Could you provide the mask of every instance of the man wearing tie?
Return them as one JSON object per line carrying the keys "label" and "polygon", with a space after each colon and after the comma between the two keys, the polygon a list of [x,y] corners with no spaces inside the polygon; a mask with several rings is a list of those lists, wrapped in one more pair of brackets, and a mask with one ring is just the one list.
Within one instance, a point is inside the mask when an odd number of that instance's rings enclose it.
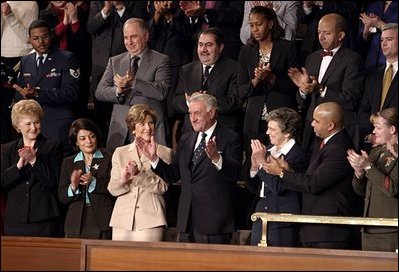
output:
{"label": "man wearing tie", "polygon": [[[266,172],[279,177],[278,183],[285,188],[302,193],[302,207],[301,214],[308,215],[343,216],[360,216],[362,204],[359,197],[355,194],[351,183],[354,172],[347,159],[347,150],[352,148],[352,142],[344,127],[344,113],[340,105],[335,102],[327,102],[319,105],[314,109],[313,120],[311,124],[318,139],[308,167],[305,173],[296,173],[288,169],[284,160],[280,161],[272,157],[263,167]],[[302,224],[300,232],[300,243],[301,247],[340,249],[358,249],[360,244],[359,228],[346,225],[316,224]]]}
{"label": "man wearing tie", "polygon": [[234,215],[234,202],[235,188],[240,172],[242,157],[242,146],[237,133],[224,127],[221,123],[216,121],[217,106],[215,97],[208,94],[196,93],[189,98],[189,108],[190,120],[194,130],[182,135],[177,151],[170,166],[156,155],[156,143],[152,137],[151,143],[147,144],[139,138],[135,140],[140,143],[139,148],[150,161],[152,166],[152,171],[170,183],[181,179],[181,191],[177,219],[177,227],[180,242],[189,242],[223,244],[229,244],[235,228]]}
{"label": "man wearing tie", "polygon": [[373,127],[369,119],[372,114],[376,114],[380,110],[391,107],[398,107],[398,79],[397,75],[398,67],[398,23],[390,23],[384,25],[382,28],[381,41],[381,49],[386,59],[386,64],[370,71],[365,79],[364,89],[364,93],[359,110],[359,115],[360,139],[363,140],[362,148],[369,151],[372,145],[374,145]]}
{"label": "man wearing tie", "polygon": [[148,105],[156,111],[158,118],[156,125],[156,135],[157,141],[161,144],[166,145],[166,99],[171,83],[171,74],[169,57],[156,51],[152,50],[148,48],[149,32],[149,28],[147,24],[144,20],[137,18],[130,18],[124,24],[123,29],[124,41],[127,52],[115,56],[110,58],[106,69],[96,91],[95,96],[100,101],[114,103],[109,129],[106,147],[112,153],[115,148],[131,142],[133,136],[129,134],[125,119],[130,106],[142,103]]}
{"label": "man wearing tie", "polygon": [[310,155],[314,146],[315,136],[311,126],[313,112],[316,106],[324,102],[336,102],[343,107],[345,127],[354,142],[356,148],[358,148],[359,142],[359,136],[357,115],[357,111],[362,95],[363,86],[362,63],[360,55],[355,52],[345,48],[343,44],[346,33],[346,23],[344,18],[340,15],[336,13],[330,13],[321,18],[318,25],[318,36],[322,49],[314,52],[306,58],[305,65],[301,70],[295,68],[289,69],[288,73],[292,80],[299,88],[297,95],[298,104],[306,116],[306,120],[303,137],[303,148]]}
{"label": "man wearing tie", "polygon": [[76,56],[71,52],[52,46],[52,38],[47,21],[41,20],[36,20],[31,23],[28,30],[29,40],[35,52],[25,56],[21,60],[20,72],[18,78],[18,83],[13,85],[16,90],[16,100],[25,99],[35,99],[42,107],[44,111],[44,116],[41,123],[41,128],[42,132],[46,137],[60,141],[63,145],[64,149],[64,156],[72,154],[73,150],[69,143],[68,134],[70,126],[77,117],[74,108],[79,98],[79,94],[80,70]]}
{"label": "man wearing tie", "polygon": [[241,108],[242,102],[238,95],[237,74],[237,61],[225,57],[221,54],[224,50],[224,36],[219,28],[212,27],[202,31],[198,37],[197,48],[197,52],[199,60],[189,63],[181,67],[173,104],[177,112],[185,116],[182,130],[183,132],[192,131],[189,117],[188,106],[188,100],[191,95],[199,91],[213,95],[217,99],[218,109],[218,120],[227,127],[238,132],[242,131],[242,124],[240,121]]}

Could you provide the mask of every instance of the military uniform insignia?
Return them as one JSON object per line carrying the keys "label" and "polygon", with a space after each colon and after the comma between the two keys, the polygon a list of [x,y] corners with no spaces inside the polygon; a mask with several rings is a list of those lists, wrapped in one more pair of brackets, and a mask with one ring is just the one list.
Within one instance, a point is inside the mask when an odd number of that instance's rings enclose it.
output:
{"label": "military uniform insignia", "polygon": [[78,68],[75,70],[71,68],[69,70],[71,76],[77,79],[78,78],[80,77],[80,68]]}

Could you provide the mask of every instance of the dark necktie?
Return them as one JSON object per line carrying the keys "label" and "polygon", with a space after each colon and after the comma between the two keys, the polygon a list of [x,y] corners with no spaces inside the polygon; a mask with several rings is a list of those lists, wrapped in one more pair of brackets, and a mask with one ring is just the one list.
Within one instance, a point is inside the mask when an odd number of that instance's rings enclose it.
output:
{"label": "dark necktie", "polygon": [[42,55],[41,54],[38,58],[37,65],[37,69],[39,76],[43,71],[43,61],[44,59]]}
{"label": "dark necktie", "polygon": [[200,142],[196,149],[194,151],[192,159],[192,168],[194,169],[199,163],[202,159],[205,153],[206,139],[206,134],[204,133],[202,133],[202,137]]}
{"label": "dark necktie", "polygon": [[332,57],[333,56],[333,52],[331,51],[322,51],[321,53],[321,57],[330,56]]}
{"label": "dark necktie", "polygon": [[134,78],[137,72],[138,68],[138,62],[140,59],[140,57],[136,56],[132,58],[131,59],[131,63],[130,61],[131,67],[131,71],[133,78]]}
{"label": "dark necktie", "polygon": [[209,74],[211,66],[207,65],[204,70],[203,75],[202,86],[202,90],[207,90],[207,82],[210,72]]}
{"label": "dark necktie", "polygon": [[322,140],[320,144],[319,150],[323,149],[323,148],[325,145],[324,140]]}

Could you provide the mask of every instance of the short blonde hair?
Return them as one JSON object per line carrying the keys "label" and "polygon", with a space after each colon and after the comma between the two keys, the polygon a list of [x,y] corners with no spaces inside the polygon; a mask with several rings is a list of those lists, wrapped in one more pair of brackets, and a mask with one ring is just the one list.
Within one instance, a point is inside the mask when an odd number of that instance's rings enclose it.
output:
{"label": "short blonde hair", "polygon": [[15,129],[17,129],[17,125],[20,120],[22,116],[27,116],[25,115],[38,117],[40,121],[42,120],[44,113],[42,108],[38,102],[34,100],[30,99],[28,100],[21,100],[13,105],[12,107],[11,114],[11,118],[12,124]]}
{"label": "short blonde hair", "polygon": [[158,122],[157,121],[157,117],[156,113],[152,108],[145,104],[136,104],[130,108],[126,117],[126,121],[129,131],[132,132],[135,130],[135,125],[138,123],[144,122],[145,119],[147,115],[150,115],[153,119],[154,123]]}

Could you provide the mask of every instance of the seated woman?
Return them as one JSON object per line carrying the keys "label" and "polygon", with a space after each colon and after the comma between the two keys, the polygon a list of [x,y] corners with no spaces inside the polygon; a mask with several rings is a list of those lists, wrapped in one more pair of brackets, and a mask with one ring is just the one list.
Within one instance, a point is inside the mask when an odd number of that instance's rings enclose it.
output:
{"label": "seated woman", "polygon": [[45,138],[41,133],[41,121],[43,117],[43,111],[39,103],[34,100],[21,100],[12,106],[11,115],[12,125],[23,137],[3,145],[1,151],[1,191],[7,194],[7,203],[5,211],[4,226],[4,235],[23,236],[57,237],[61,236],[61,224],[59,218],[60,212],[57,197],[57,193],[59,174],[63,156],[63,151],[61,146],[58,142]]}
{"label": "seated woman", "polygon": [[[137,147],[135,139],[133,143],[117,148],[114,152],[112,159],[111,179],[109,183],[108,188],[111,194],[117,197],[110,223],[112,229],[112,240],[145,241],[162,241],[164,227],[166,226],[165,201],[163,195],[167,190],[168,187],[165,181],[152,172],[149,159],[143,155]],[[157,118],[155,111],[145,104],[137,104],[130,108],[126,118],[128,128],[135,138],[140,137],[149,143],[151,139],[155,134],[155,125]],[[171,163],[172,157],[172,150],[166,146],[157,145],[157,155],[168,163]]]}
{"label": "seated woman", "polygon": [[97,148],[101,142],[99,129],[91,120],[82,118],[74,121],[71,126],[69,134],[69,139],[71,144],[78,153],[64,159],[61,172],[58,192],[58,196],[61,202],[66,205],[66,217],[64,227],[65,237],[72,238],[101,239],[111,239],[112,233],[109,223],[115,199],[107,190],[108,183],[110,179],[111,165],[111,159],[112,155],[104,150]]}
{"label": "seated woman", "polygon": [[[267,134],[272,145],[267,148],[257,139],[251,140],[251,146],[252,150],[251,161],[250,179],[248,183],[248,189],[252,192],[257,195],[256,202],[255,212],[287,213],[300,214],[300,197],[297,192],[291,191],[284,188],[279,181],[279,177],[268,173],[263,169],[272,158],[276,159],[287,170],[298,172],[303,172],[307,167],[305,154],[296,140],[301,133],[302,119],[299,113],[289,108],[283,107],[270,112],[267,118]],[[296,246],[298,241],[298,228],[295,224],[289,223],[269,223],[267,233],[267,244],[273,246]],[[256,245],[260,242],[262,230],[262,223],[258,221],[253,223],[251,235],[251,244]]]}
{"label": "seated woman", "polygon": [[[398,218],[398,165],[397,161],[398,155],[398,109],[394,107],[379,111],[377,114],[371,116],[370,120],[374,126],[373,132],[377,146],[370,151],[370,156],[363,149],[360,154],[352,150],[348,150],[348,160],[355,172],[352,182],[353,187],[356,193],[365,197],[364,213],[364,217],[379,218]],[[398,229],[390,227],[367,226],[362,228],[362,249],[370,251],[395,251],[398,247]]]}

